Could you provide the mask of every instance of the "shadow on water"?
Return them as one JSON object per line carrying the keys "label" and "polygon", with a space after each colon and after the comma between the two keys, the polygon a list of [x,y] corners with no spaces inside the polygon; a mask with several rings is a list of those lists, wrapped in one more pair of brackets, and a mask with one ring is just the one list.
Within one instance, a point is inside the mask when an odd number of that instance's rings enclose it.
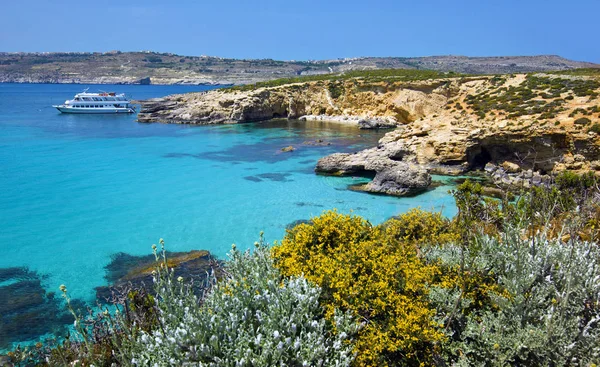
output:
{"label": "shadow on water", "polygon": [[[323,156],[336,152],[352,152],[377,145],[378,140],[384,135],[384,131],[361,130],[357,127],[336,123],[276,119],[262,122],[212,127],[220,133],[245,134],[252,134],[260,137],[255,143],[238,144],[227,149],[196,153],[171,152],[162,156],[166,158],[180,158],[184,157],[227,162],[261,162],[272,163],[293,158],[304,157],[312,155],[316,152]],[[281,149],[292,145],[294,152],[285,152]],[[310,163],[313,161],[306,159],[301,162]]]}
{"label": "shadow on water", "polygon": [[263,180],[267,180],[277,182],[288,182],[293,181],[293,180],[286,178],[292,175],[289,173],[262,173],[264,174],[260,174],[253,176],[248,176],[244,177],[244,179],[255,182],[262,182]]}
{"label": "shadow on water", "polygon": [[[72,324],[74,320],[72,315],[67,311],[60,295],[53,292],[47,292],[42,286],[43,276],[24,267],[0,268],[0,319],[0,349],[9,349],[16,343],[20,343],[36,341],[43,337],[53,337],[57,338],[64,337],[68,332],[68,325]],[[81,315],[86,308],[85,302],[73,298],[70,303]]]}
{"label": "shadow on water", "polygon": [[[0,268],[0,351],[11,350],[19,344],[31,343],[50,338],[60,340],[69,334],[69,327],[74,321],[72,314],[68,311],[60,293],[48,292],[42,285],[45,277],[24,267]],[[118,292],[125,288],[132,289],[144,287],[152,291],[152,271],[156,266],[155,255],[135,256],[123,253],[116,253],[106,268],[106,279],[110,285],[96,288],[97,300],[102,303],[110,303],[114,290]],[[174,277],[182,276],[188,281],[192,280],[201,283],[211,269],[216,269],[218,274],[219,262],[212,257],[208,251],[195,251],[167,253],[168,265],[174,269]],[[87,315],[88,306],[83,300],[71,299],[71,305],[78,315]]]}

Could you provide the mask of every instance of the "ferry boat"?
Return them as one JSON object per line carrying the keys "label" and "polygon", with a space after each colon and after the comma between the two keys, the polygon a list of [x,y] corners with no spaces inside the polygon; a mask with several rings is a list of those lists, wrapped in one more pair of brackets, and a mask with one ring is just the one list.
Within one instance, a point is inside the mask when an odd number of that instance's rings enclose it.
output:
{"label": "ferry boat", "polygon": [[135,108],[126,97],[125,94],[117,94],[113,92],[87,93],[87,88],[84,92],[76,94],[72,100],[66,100],[64,104],[60,105],[52,105],[63,113],[93,114],[108,113],[135,113],[136,109]]}

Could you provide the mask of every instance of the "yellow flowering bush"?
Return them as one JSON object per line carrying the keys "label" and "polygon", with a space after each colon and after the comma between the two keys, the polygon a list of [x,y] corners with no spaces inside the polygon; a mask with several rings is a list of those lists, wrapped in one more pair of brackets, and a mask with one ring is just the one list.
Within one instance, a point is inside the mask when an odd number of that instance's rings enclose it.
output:
{"label": "yellow flowering bush", "polygon": [[413,210],[397,218],[392,219],[379,226],[374,226],[360,217],[340,214],[332,210],[312,220],[310,224],[302,224],[290,230],[280,244],[271,250],[277,265],[285,275],[302,275],[323,288],[322,302],[328,316],[332,317],[335,308],[350,311],[364,323],[356,342],[357,356],[354,365],[365,366],[390,366],[421,365],[430,361],[437,343],[444,340],[444,334],[439,324],[434,321],[435,310],[429,302],[427,283],[438,276],[439,268],[435,265],[426,264],[422,259],[419,248],[419,243],[437,243],[451,240],[455,235],[449,231],[449,223],[438,214]]}

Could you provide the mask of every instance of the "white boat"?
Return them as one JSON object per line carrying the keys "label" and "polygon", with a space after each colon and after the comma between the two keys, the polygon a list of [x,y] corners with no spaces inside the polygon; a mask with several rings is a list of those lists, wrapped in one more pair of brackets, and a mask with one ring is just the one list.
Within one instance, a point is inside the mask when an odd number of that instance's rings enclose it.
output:
{"label": "white boat", "polygon": [[126,97],[125,94],[117,94],[113,92],[87,93],[87,88],[84,92],[76,94],[72,100],[66,100],[64,104],[60,105],[52,105],[63,113],[91,114],[112,113],[135,113],[136,109],[135,108]]}

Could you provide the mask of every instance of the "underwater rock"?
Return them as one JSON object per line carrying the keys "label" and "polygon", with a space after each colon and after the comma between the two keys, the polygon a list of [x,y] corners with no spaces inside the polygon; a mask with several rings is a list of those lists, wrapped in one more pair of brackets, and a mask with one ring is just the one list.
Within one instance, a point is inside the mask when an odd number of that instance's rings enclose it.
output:
{"label": "underwater rock", "polygon": [[[43,336],[52,335],[56,337],[64,336],[68,333],[67,325],[74,323],[73,316],[67,312],[62,300],[53,292],[47,292],[42,286],[43,276],[24,267],[0,268],[0,349],[10,349],[13,344],[37,340]],[[71,298],[71,304],[79,314],[83,314],[86,308],[85,302]]]}
{"label": "underwater rock", "polygon": [[[160,262],[164,261],[160,256],[157,262],[154,255],[136,256],[124,253],[118,253],[112,256],[112,261],[105,267],[106,271],[105,277],[110,285],[95,288],[97,299],[101,302],[107,302],[111,299],[113,292],[123,288],[127,288],[134,289],[144,287],[153,292],[152,271],[156,269]],[[186,281],[203,282],[212,270],[219,272],[220,262],[213,257],[208,251],[202,250],[193,250],[189,252],[166,252],[167,265],[170,269],[174,269],[174,278],[183,277]]]}

